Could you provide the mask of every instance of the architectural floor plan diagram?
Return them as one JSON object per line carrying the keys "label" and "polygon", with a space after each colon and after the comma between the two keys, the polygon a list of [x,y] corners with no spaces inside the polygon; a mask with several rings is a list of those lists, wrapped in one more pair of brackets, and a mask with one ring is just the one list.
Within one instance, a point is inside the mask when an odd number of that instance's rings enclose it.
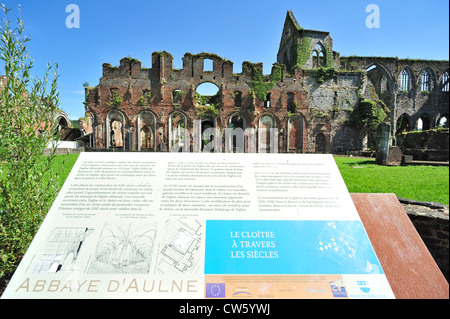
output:
{"label": "architectural floor plan diagram", "polygon": [[161,274],[168,274],[172,273],[177,274],[195,274],[202,270],[200,268],[201,265],[199,252],[201,241],[201,235],[202,229],[201,225],[197,220],[187,219],[181,220],[167,220],[164,225],[164,235],[159,245],[158,261],[156,267],[156,273]]}

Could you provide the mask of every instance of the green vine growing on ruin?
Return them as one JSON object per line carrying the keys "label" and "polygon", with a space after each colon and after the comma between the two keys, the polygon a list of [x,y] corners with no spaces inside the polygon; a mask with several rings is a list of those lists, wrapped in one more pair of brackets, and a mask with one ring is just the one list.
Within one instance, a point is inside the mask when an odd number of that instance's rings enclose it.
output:
{"label": "green vine growing on ruin", "polygon": [[364,99],[359,104],[357,108],[352,111],[349,117],[349,122],[353,127],[367,130],[371,132],[375,132],[379,129],[377,128],[388,119],[388,115],[390,111],[385,104],[381,101],[375,101]]}
{"label": "green vine growing on ruin", "polygon": [[262,70],[262,64],[247,63],[243,66],[249,67],[252,75],[252,81],[249,82],[252,84],[252,94],[262,101],[266,101],[267,93],[275,84],[281,80],[282,76],[282,67],[279,65],[274,65],[272,69],[272,73],[268,76],[264,76]]}
{"label": "green vine growing on ruin", "polygon": [[120,96],[118,91],[115,91],[113,94],[113,96],[111,102],[108,103],[108,106],[112,107],[116,107],[120,106],[123,101],[122,97]]}
{"label": "green vine growing on ruin", "polygon": [[332,67],[326,68],[322,67],[318,67],[320,68],[315,69],[313,75],[316,80],[317,83],[320,84],[324,83],[326,80],[335,79],[337,75],[337,71]]}
{"label": "green vine growing on ruin", "polygon": [[301,41],[298,41],[292,45],[291,50],[291,54],[296,57],[296,62],[293,68],[298,67],[303,67],[303,66],[310,58],[312,52],[311,49],[311,42],[312,38],[310,37],[303,37]]}
{"label": "green vine growing on ruin", "polygon": [[325,64],[326,68],[333,68],[334,64],[333,53],[329,46],[325,43],[323,43],[323,44],[325,51]]}

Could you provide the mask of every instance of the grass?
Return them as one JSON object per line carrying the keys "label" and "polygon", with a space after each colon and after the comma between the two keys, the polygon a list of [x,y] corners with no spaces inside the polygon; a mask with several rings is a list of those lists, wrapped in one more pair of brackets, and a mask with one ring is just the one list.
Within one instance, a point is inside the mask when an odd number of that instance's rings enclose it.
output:
{"label": "grass", "polygon": [[[335,160],[350,193],[394,193],[396,196],[420,201],[427,201],[436,202],[449,205],[449,167],[443,166],[379,166],[375,164],[375,160],[370,158],[335,157]],[[64,167],[60,174],[60,183],[63,184],[78,157],[78,154],[70,154]],[[56,156],[56,161],[61,162],[66,156]]]}
{"label": "grass", "polygon": [[373,159],[338,157],[334,158],[350,193],[395,193],[397,197],[411,199],[421,201],[427,201],[436,202],[449,205],[449,166],[378,166]]}
{"label": "grass", "polygon": [[79,154],[70,154],[66,155],[59,155],[55,156],[55,159],[53,163],[53,167],[56,168],[60,167],[64,160],[66,160],[66,162],[62,168],[62,169],[59,174],[59,182],[61,186],[63,185],[74,165],[79,156]]}

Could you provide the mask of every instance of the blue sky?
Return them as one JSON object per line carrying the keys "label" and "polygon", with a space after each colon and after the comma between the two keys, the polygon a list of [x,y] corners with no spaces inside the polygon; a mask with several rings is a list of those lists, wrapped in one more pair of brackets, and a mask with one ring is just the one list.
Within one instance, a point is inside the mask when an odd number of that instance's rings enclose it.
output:
{"label": "blue sky", "polygon": [[[121,58],[129,56],[139,59],[145,67],[151,67],[151,52],[166,50],[174,56],[174,68],[182,68],[182,56],[187,53],[211,52],[234,62],[234,73],[242,72],[242,61],[263,62],[265,74],[270,73],[271,66],[275,61],[287,10],[292,10],[302,28],[329,31],[334,43],[333,49],[343,56],[353,55],[368,56],[397,56],[401,58],[415,58],[449,60],[449,2],[445,0],[367,0],[336,0],[306,1],[302,0],[176,1],[112,0],[88,1],[84,0],[14,1],[0,1],[12,10],[11,19],[18,15],[17,5],[21,4],[26,33],[31,39],[27,47],[35,62],[35,74],[42,75],[48,62],[58,62],[60,71],[59,86],[61,108],[74,120],[84,116],[84,81],[95,87],[99,82],[104,62],[117,66]],[[80,12],[80,28],[66,28],[66,6],[72,3],[78,5]],[[368,15],[365,8],[370,4],[377,4],[380,10],[380,28],[367,28],[365,22]]]}

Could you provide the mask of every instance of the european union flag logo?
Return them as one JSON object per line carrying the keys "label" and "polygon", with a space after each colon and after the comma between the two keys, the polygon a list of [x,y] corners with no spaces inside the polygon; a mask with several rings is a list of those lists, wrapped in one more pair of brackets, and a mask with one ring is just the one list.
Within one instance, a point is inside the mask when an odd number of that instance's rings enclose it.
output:
{"label": "european union flag logo", "polygon": [[206,286],[206,298],[225,298],[225,283],[207,283]]}

